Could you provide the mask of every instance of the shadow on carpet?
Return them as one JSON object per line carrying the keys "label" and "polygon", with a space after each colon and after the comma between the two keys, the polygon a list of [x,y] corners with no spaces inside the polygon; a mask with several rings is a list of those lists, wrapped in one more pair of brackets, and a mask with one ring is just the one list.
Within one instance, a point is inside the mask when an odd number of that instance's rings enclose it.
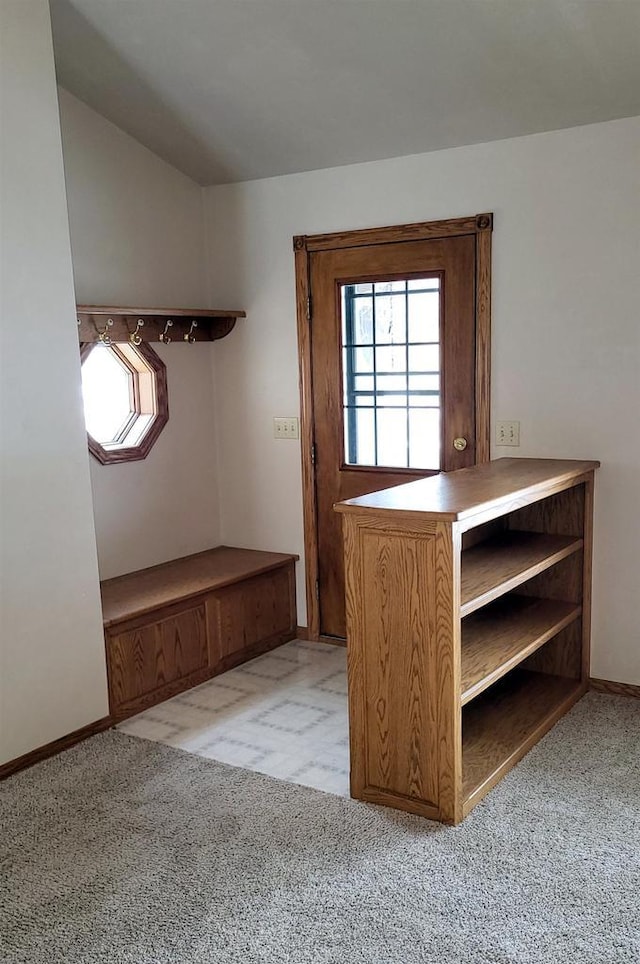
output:
{"label": "shadow on carpet", "polygon": [[289,784],[111,731],[13,777],[0,786],[0,960],[5,964],[196,964],[330,964],[548,964],[638,964],[640,957],[640,701],[588,694],[457,829]]}

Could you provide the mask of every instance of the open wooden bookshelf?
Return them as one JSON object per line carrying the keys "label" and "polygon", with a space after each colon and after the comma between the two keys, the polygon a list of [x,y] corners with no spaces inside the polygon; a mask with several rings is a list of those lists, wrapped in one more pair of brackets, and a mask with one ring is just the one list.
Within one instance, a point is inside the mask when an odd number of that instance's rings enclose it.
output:
{"label": "open wooden bookshelf", "polygon": [[508,532],[497,539],[490,540],[464,552],[462,558],[460,615],[464,617],[522,584],[583,547],[582,539],[545,534],[521,532]]}
{"label": "open wooden bookshelf", "polygon": [[516,670],[493,689],[469,705],[463,714],[462,772],[463,776],[463,811],[465,816],[514,764],[519,761],[540,738],[581,695],[581,683],[577,680],[521,670]]}
{"label": "open wooden bookshelf", "polygon": [[599,463],[550,460],[506,459],[426,479],[338,504],[344,525],[349,668],[351,795],[457,824],[587,690],[589,669],[591,555],[594,471]]}
{"label": "open wooden bookshelf", "polygon": [[505,599],[491,605],[464,620],[462,627],[461,656],[461,704],[465,705],[519,664],[581,615],[581,606],[570,602],[509,594]]}

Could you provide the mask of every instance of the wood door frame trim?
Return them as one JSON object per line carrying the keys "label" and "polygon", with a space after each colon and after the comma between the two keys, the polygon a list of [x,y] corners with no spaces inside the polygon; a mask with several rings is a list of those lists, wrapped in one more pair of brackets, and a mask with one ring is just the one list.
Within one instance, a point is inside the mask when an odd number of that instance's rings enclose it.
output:
{"label": "wood door frame trim", "polygon": [[296,281],[296,299],[301,417],[301,450],[306,591],[308,638],[315,641],[320,639],[320,614],[317,590],[319,574],[316,487],[314,456],[314,419],[312,389],[310,310],[310,254],[314,252],[380,244],[437,239],[467,235],[475,235],[476,269],[476,295],[475,308],[476,330],[476,435],[475,440],[476,464],[490,460],[491,256],[491,244],[493,225],[493,213],[483,213],[474,216],[325,234],[294,236],[293,241]]}
{"label": "wood door frame trim", "polygon": [[456,236],[476,234],[484,232],[491,233],[493,222],[493,213],[482,213],[474,216],[358,230],[323,234],[297,236],[293,238],[294,250],[318,251],[378,244],[437,239]]}

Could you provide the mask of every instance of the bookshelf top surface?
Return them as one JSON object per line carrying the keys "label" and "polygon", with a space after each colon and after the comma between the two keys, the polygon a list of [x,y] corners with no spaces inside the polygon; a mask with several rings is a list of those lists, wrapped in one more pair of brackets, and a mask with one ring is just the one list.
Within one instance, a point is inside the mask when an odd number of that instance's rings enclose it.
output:
{"label": "bookshelf top surface", "polygon": [[337,512],[348,513],[418,513],[427,518],[433,518],[439,521],[460,521],[491,510],[497,515],[510,510],[515,502],[525,504],[572,484],[599,466],[599,461],[511,458],[503,458],[494,461],[396,486],[339,503],[335,507]]}

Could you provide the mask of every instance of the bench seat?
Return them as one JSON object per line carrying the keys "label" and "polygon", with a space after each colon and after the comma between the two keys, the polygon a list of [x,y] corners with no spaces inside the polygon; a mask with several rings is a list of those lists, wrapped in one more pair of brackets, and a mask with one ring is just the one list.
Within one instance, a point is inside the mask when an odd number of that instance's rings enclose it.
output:
{"label": "bench seat", "polygon": [[121,720],[296,637],[295,570],[296,555],[220,546],[213,549],[101,582],[101,588],[111,717]]}

